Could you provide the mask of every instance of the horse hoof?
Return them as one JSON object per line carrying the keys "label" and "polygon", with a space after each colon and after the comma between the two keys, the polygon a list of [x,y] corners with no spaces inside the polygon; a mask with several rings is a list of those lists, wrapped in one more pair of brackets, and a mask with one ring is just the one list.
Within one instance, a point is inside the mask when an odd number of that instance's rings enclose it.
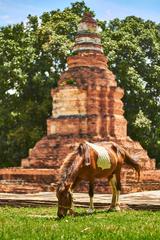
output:
{"label": "horse hoof", "polygon": [[121,211],[121,208],[118,206],[116,206],[116,211]]}
{"label": "horse hoof", "polygon": [[89,208],[87,211],[88,214],[92,214],[96,211],[93,209]]}
{"label": "horse hoof", "polygon": [[110,207],[108,210],[108,212],[117,212],[121,211],[120,207],[118,206],[114,207]]}

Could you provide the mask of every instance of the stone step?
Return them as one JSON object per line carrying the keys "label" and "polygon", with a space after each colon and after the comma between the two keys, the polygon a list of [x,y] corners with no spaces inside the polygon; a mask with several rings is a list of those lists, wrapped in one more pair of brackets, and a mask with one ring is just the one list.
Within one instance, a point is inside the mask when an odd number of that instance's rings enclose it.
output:
{"label": "stone step", "polygon": [[24,182],[16,180],[17,181],[9,180],[1,180],[0,183],[0,192],[7,193],[35,193],[47,191],[47,192],[50,191],[50,185],[45,184],[33,183]]}
{"label": "stone step", "polygon": [[[54,169],[36,169],[14,168],[5,168],[0,170],[0,192],[15,192],[24,193],[24,192],[28,193],[44,191],[51,191],[50,187],[53,182],[52,190],[55,190],[58,179],[59,173],[58,175],[58,170]],[[160,190],[160,170],[141,171],[141,175],[140,182],[137,182],[137,175],[135,171],[131,169],[124,169],[121,173],[122,193],[134,192],[138,191],[149,190]],[[95,185],[95,192],[105,193],[111,193],[111,189],[106,178],[101,180],[96,180]],[[88,192],[88,184],[89,183],[82,181],[75,191],[84,192]]]}
{"label": "stone step", "polygon": [[[122,188],[121,193],[137,192],[146,191],[155,190],[159,190],[160,188],[160,182],[154,182],[130,183],[125,184],[127,183],[122,182]],[[106,181],[102,182],[99,182],[97,181],[94,188],[95,193],[112,193],[111,188],[107,182]],[[88,192],[88,183],[82,183],[84,184],[79,184],[81,185],[77,187],[75,191],[78,192]]]}
{"label": "stone step", "polygon": [[[159,182],[160,184],[160,170],[143,170],[145,171],[141,171],[140,182],[144,182],[142,183],[149,182]],[[122,173],[121,174],[123,181],[124,181],[128,183],[132,182],[136,182],[137,180],[137,173],[133,170],[129,169],[131,170],[123,169]]]}
{"label": "stone step", "polygon": [[[45,191],[49,192],[51,191],[55,191],[56,187],[56,184],[51,186],[50,184],[27,182],[21,179],[13,180],[14,179],[10,180],[1,180],[0,183],[0,192],[13,193],[36,193]],[[160,188],[160,182],[155,182],[151,181],[153,182],[131,183],[127,183],[127,184],[122,182],[122,189],[121,193],[125,193],[143,191],[155,190],[159,190]],[[95,193],[111,193],[111,188],[107,182],[108,181],[102,181],[98,182],[98,180],[95,184],[95,188],[94,189]],[[75,190],[75,192],[88,192],[88,183],[86,182],[82,182]]]}
{"label": "stone step", "polygon": [[32,168],[39,169],[37,168],[41,169],[40,168],[44,169],[42,168],[51,169],[55,169],[55,170],[59,168],[61,166],[61,162],[57,160],[56,162],[54,159],[54,161],[50,159],[49,160],[47,159],[42,159],[38,158],[40,159],[23,159],[21,162],[21,166],[25,168]]}
{"label": "stone step", "polygon": [[0,169],[0,185],[5,183],[3,182],[5,182],[13,184],[13,183],[17,184],[32,183],[46,185],[44,184],[49,184],[55,182],[57,182],[58,174],[57,175],[57,170],[53,169],[33,169],[15,168],[3,168],[5,169]]}

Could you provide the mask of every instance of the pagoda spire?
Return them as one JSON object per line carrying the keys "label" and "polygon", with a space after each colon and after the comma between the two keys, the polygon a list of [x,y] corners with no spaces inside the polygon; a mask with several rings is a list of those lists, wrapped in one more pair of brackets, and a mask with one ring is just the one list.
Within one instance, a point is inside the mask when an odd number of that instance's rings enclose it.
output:
{"label": "pagoda spire", "polygon": [[94,20],[91,13],[85,13],[81,21],[78,26],[78,29],[77,34],[75,38],[75,43],[73,47],[72,51],[74,54],[74,56],[71,56],[67,58],[68,67],[70,68],[77,67],[85,66],[90,67],[95,67],[103,69],[107,69],[107,60],[105,55],[104,57],[103,48],[101,42],[100,30],[101,30],[97,23],[95,19]]}
{"label": "pagoda spire", "polygon": [[85,13],[79,25],[78,24],[78,29],[77,34],[75,40],[75,45],[73,49],[73,52],[88,51],[95,51],[103,53],[103,50],[101,44],[101,39],[99,34],[100,30],[100,27],[98,27],[97,23],[93,18],[91,14],[92,13]]}

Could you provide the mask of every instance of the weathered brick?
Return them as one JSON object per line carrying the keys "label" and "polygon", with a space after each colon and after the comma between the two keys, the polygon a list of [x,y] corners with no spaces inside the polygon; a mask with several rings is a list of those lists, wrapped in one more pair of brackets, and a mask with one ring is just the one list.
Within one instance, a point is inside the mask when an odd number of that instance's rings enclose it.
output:
{"label": "weathered brick", "polygon": [[[135,172],[125,166],[121,174],[122,178],[123,192],[160,189],[160,171],[155,170],[155,160],[149,158],[147,153],[138,142],[134,141],[127,136],[127,122],[123,115],[124,114],[122,98],[124,94],[124,90],[118,87],[114,74],[108,69],[107,64],[108,60],[103,53],[100,36],[97,32],[97,26],[95,20],[86,15],[80,24],[74,47],[75,55],[67,58],[68,70],[62,73],[59,82],[59,86],[55,89],[51,89],[51,94],[53,106],[52,116],[47,121],[47,135],[37,142],[33,149],[29,149],[29,156],[22,160],[21,168],[8,169],[0,170],[0,180],[6,182],[0,184],[0,191],[9,192],[15,191],[20,192],[33,192],[37,191],[48,190],[51,182],[57,183],[58,169],[66,155],[72,151],[74,145],[85,140],[94,142],[99,141],[115,141],[126,149],[142,166],[142,177],[141,182],[137,185]],[[111,191],[104,180],[96,181],[96,192],[105,192]],[[76,189],[80,191],[86,191],[89,186],[84,182]],[[19,186],[14,183],[17,179],[23,180],[25,184]],[[7,181],[11,181],[10,185]],[[34,185],[32,188],[31,183]]]}

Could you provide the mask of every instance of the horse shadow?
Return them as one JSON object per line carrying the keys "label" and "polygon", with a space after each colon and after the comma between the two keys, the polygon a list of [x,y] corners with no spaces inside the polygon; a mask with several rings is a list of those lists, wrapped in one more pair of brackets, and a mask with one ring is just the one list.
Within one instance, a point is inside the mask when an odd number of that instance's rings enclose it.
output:
{"label": "horse shadow", "polygon": [[[116,212],[108,208],[104,209],[96,209],[94,212],[90,213],[86,211],[80,212],[75,212],[75,213],[71,215],[72,214],[68,214],[67,217],[72,218],[72,217],[75,218],[86,217],[84,216],[88,217],[86,216],[92,216],[96,215],[100,213],[105,213],[109,214],[114,212]],[[59,221],[65,219],[65,217],[63,218],[55,217],[55,221]]]}

